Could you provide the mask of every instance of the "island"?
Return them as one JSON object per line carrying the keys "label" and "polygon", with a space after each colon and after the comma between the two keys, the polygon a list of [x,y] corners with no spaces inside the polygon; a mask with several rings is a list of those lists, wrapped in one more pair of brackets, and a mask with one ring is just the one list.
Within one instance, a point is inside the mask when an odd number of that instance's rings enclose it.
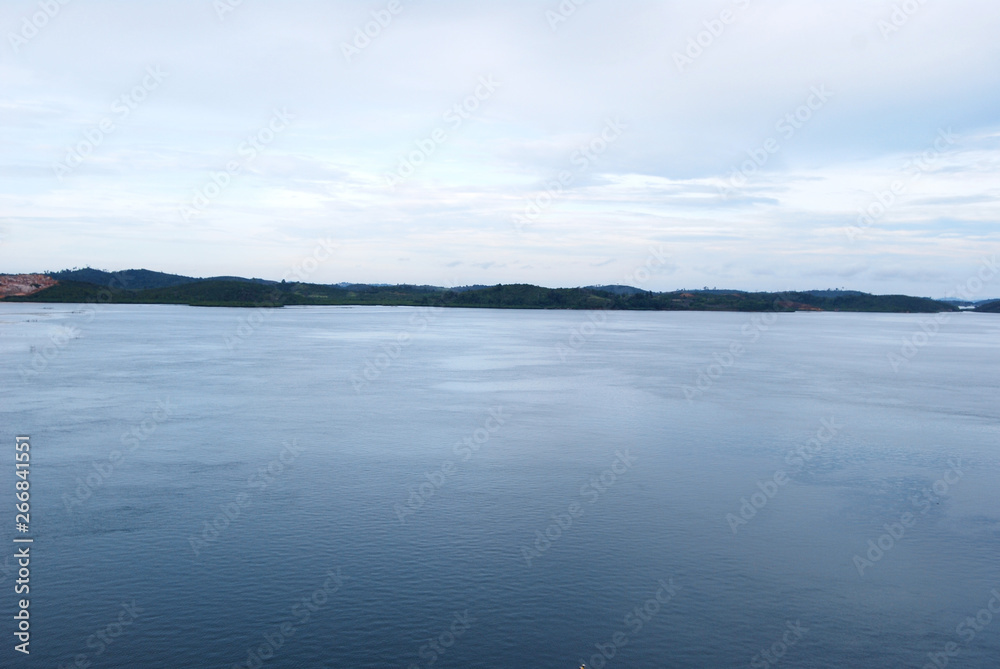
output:
{"label": "island", "polygon": [[[932,313],[958,311],[960,307],[944,301],[904,295],[878,295],[846,290],[814,290],[783,292],[750,292],[738,290],[698,289],[655,292],[622,285],[567,288],[549,288],[526,284],[507,284],[453,288],[423,285],[320,284],[231,277],[194,278],[141,269],[112,272],[86,268],[26,275],[0,275],[0,301],[48,303],[165,304],[210,307],[253,307],[276,308],[304,305],[369,305],[467,308],[678,311],[814,311],[906,313]],[[1000,301],[978,307],[976,311],[997,312]]]}

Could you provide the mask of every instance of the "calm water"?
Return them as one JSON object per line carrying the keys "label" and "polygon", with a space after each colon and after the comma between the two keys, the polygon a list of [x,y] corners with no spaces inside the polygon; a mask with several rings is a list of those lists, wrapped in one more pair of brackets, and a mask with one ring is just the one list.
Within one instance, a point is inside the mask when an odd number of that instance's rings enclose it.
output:
{"label": "calm water", "polygon": [[[0,304],[3,403],[0,496],[10,516],[3,524],[1,559],[13,554],[14,435],[30,433],[32,446],[31,658],[13,652],[13,562],[0,563],[1,666],[58,667],[79,658],[95,667],[256,667],[314,667],[561,668],[601,667],[600,646],[610,667],[922,667],[949,648],[949,666],[994,669],[1000,662],[1000,624],[986,608],[1000,583],[1000,402],[1000,316],[959,313],[940,325],[921,315],[785,314],[760,322],[761,314],[608,313],[370,308],[295,308],[266,313],[162,306],[85,307]],[[802,447],[809,461],[787,455]]]}

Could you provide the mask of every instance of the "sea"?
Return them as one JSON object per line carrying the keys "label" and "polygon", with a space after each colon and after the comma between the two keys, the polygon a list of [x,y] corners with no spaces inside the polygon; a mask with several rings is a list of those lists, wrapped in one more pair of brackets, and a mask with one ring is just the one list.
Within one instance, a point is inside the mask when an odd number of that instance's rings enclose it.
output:
{"label": "sea", "polygon": [[[1000,662],[1000,317],[990,314],[735,313],[500,310],[369,307],[208,308],[154,305],[53,305],[0,303],[0,509],[0,666],[66,668],[282,668],[521,669],[855,667],[996,669]],[[16,519],[17,483],[28,480],[28,518]],[[26,475],[17,476],[16,455],[28,451]],[[14,553],[26,550],[31,564],[20,566]]]}

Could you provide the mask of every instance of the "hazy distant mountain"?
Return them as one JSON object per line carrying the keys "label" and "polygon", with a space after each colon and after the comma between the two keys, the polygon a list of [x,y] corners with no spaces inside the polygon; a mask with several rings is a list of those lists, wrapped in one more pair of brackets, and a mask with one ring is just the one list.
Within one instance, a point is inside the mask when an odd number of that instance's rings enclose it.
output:
{"label": "hazy distant mountain", "polygon": [[851,296],[858,296],[866,294],[860,291],[833,289],[827,289],[825,290],[815,290],[805,291],[807,294],[824,298],[833,298]]}
{"label": "hazy distant mountain", "polygon": [[729,295],[744,294],[748,292],[735,289],[721,289],[704,287],[700,289],[682,289],[676,292],[693,293],[691,294],[698,293],[716,295]]}
{"label": "hazy distant mountain", "polygon": [[938,300],[938,301],[963,307],[969,307],[986,305],[998,301],[999,298],[992,298],[975,301],[971,301],[954,298],[945,298]]}
{"label": "hazy distant mountain", "polygon": [[368,284],[345,282],[341,282],[333,285],[346,290],[362,290],[374,287],[385,287],[390,284]]}
{"label": "hazy distant mountain", "polygon": [[631,295],[651,292],[645,290],[625,285],[597,285],[595,286],[588,286],[584,289],[601,291],[617,295]]}
{"label": "hazy distant mountain", "polygon": [[248,279],[243,277],[231,276],[218,276],[216,277],[211,277],[203,279],[195,279],[195,281],[239,281],[255,283],[266,285],[270,285],[280,283],[272,280],[267,280],[259,278],[252,278]]}

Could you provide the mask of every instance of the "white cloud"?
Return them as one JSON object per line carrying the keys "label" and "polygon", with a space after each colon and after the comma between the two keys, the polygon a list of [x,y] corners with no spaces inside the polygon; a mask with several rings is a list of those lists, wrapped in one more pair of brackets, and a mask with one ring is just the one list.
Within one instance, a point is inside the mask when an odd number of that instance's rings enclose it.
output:
{"label": "white cloud", "polygon": [[[0,68],[6,98],[0,105],[5,141],[0,157],[0,211],[5,222],[4,271],[32,271],[90,264],[113,268],[136,266],[187,273],[274,276],[319,237],[337,237],[346,245],[343,264],[330,263],[316,280],[438,283],[459,268],[469,283],[530,282],[557,285],[615,283],[657,243],[671,247],[677,269],[649,282],[654,289],[720,284],[753,289],[807,288],[821,275],[867,291],[941,294],[997,247],[1000,71],[1000,17],[985,0],[927,3],[885,37],[878,24],[891,18],[894,3],[851,0],[834,4],[734,0],[699,3],[591,0],[552,30],[544,14],[558,2],[403,2],[404,10],[348,63],[340,47],[383,6],[299,0],[244,2],[221,21],[207,0],[148,3],[97,1],[70,4],[15,52],[6,38]],[[260,153],[192,225],[176,212],[280,108],[289,108],[296,120]],[[170,75],[61,183],[51,167],[108,114],[112,103],[158,65]],[[520,234],[511,222],[512,215],[563,170],[573,173],[572,183]],[[395,191],[385,187],[385,176],[439,126],[448,136]],[[902,179],[906,191],[853,243],[843,232],[880,193]],[[599,134],[608,118],[622,118],[628,129],[586,170],[573,163],[576,150]],[[447,111],[470,95],[482,76],[494,76],[501,86],[456,128],[444,121]],[[932,147],[939,130],[948,128],[959,138],[913,181],[904,163]],[[789,136],[777,124],[823,85],[834,94]],[[770,138],[780,147],[725,198],[719,191]],[[37,4],[18,0],[0,7],[0,34],[17,33]],[[681,73],[673,56],[699,38],[708,46]],[[710,40],[701,35],[727,8],[736,18]]]}

